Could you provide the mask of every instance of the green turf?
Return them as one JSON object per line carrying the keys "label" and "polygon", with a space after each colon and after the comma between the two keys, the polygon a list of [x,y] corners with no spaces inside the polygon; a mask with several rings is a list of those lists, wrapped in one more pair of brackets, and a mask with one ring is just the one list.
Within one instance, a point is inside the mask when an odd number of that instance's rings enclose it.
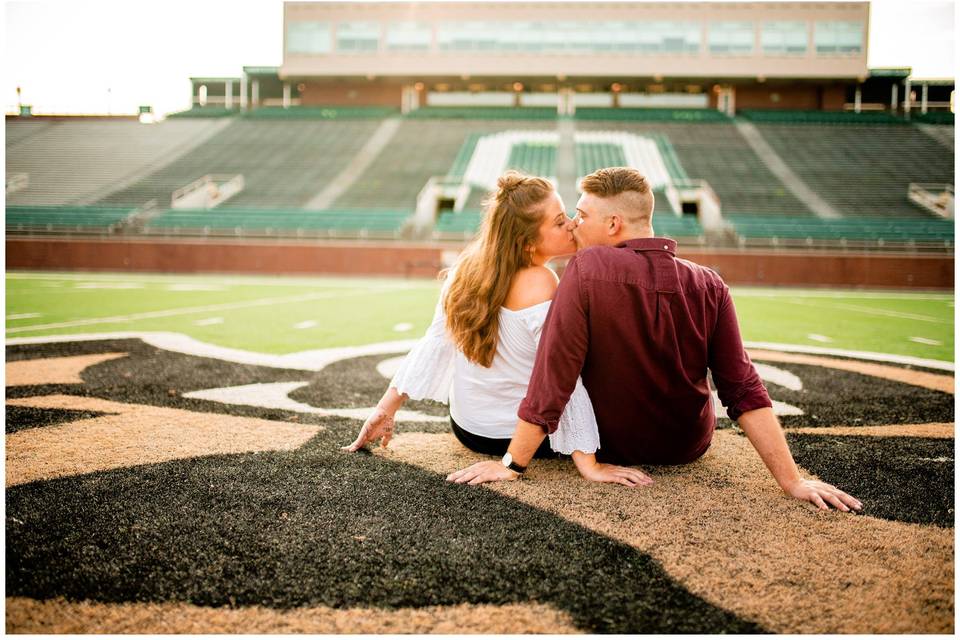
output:
{"label": "green turf", "polygon": [[[216,345],[277,354],[419,337],[429,324],[439,290],[439,282],[427,279],[266,277],[167,274],[8,272],[6,279],[7,338],[124,331],[173,331]],[[744,339],[881,352],[953,361],[953,294],[740,288],[733,289]],[[120,316],[170,311],[177,313],[159,317],[115,319]],[[170,290],[179,285],[207,286],[215,289],[196,291]],[[197,326],[195,322],[220,317],[224,322]],[[86,288],[90,285],[137,286],[137,288]],[[940,345],[912,342],[910,337],[936,341]],[[25,313],[40,313],[40,317],[8,319]],[[229,304],[239,308],[189,309]],[[313,321],[317,325],[297,330],[296,324]],[[77,321],[116,318],[82,325]],[[810,335],[826,336],[830,342],[817,341]],[[395,327],[402,322],[413,326],[407,329]]]}

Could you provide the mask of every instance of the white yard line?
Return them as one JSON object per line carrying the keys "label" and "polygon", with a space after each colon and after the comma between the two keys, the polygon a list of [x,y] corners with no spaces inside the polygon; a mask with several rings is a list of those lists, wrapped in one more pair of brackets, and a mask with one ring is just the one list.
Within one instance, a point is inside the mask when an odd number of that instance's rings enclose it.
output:
{"label": "white yard line", "polygon": [[894,292],[886,293],[877,292],[843,291],[799,290],[794,290],[787,288],[774,290],[770,289],[746,289],[732,286],[731,290],[734,297],[791,298],[853,299],[889,300],[916,300],[939,301],[952,301],[954,298],[953,294],[937,294],[927,293],[919,294]]}
{"label": "white yard line", "polygon": [[915,343],[934,346],[941,346],[944,344],[940,341],[926,338],[922,337],[909,337],[908,340]]}
{"label": "white yard line", "polygon": [[65,322],[26,326],[6,329],[7,333],[23,332],[84,326],[127,322],[137,320],[149,319],[244,308],[285,304],[335,297],[348,297],[368,295],[395,290],[389,289],[370,288],[365,290],[345,292],[320,292],[295,296],[256,299],[247,301],[180,308],[118,316],[84,319]]}
{"label": "white yard line", "polygon": [[10,321],[13,320],[27,319],[39,317],[43,315],[40,313],[22,313],[20,314],[14,314],[6,316],[6,320]]}
{"label": "white yard line", "polygon": [[906,313],[856,305],[840,303],[817,304],[800,300],[792,300],[788,299],[784,302],[803,306],[838,309],[871,315],[885,317],[890,317],[935,323],[940,324],[953,324],[952,320],[948,321],[925,315]]}
{"label": "white yard line", "polygon": [[824,343],[828,343],[833,342],[832,338],[819,334],[808,334],[808,339],[818,342]]}
{"label": "white yard line", "polygon": [[[281,355],[267,354],[224,347],[203,342],[181,333],[130,331],[93,334],[60,335],[7,339],[6,345],[40,344],[121,339],[139,339],[160,349],[243,364],[309,371],[319,371],[331,363],[350,358],[368,355],[407,353],[419,340],[413,339],[354,346],[328,348]],[[874,352],[847,350],[822,347],[765,342],[745,341],[743,345],[748,348],[853,358],[864,360],[918,366],[931,369],[954,372],[955,368],[954,362]]]}

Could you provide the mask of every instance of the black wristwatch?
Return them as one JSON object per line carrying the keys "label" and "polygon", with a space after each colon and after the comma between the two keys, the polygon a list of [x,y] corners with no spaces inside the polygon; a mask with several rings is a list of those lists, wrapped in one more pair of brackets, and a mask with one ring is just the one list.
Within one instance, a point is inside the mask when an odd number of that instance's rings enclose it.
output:
{"label": "black wristwatch", "polygon": [[501,461],[506,468],[511,470],[521,475],[525,472],[527,467],[518,464],[514,462],[511,454],[508,451],[503,457]]}

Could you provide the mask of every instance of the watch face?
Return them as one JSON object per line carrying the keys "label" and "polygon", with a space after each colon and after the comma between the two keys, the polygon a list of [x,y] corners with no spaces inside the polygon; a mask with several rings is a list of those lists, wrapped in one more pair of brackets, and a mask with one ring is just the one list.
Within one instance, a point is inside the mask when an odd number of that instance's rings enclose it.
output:
{"label": "watch face", "polygon": [[512,462],[513,461],[512,456],[509,452],[507,452],[502,459],[502,463],[504,466],[509,467]]}

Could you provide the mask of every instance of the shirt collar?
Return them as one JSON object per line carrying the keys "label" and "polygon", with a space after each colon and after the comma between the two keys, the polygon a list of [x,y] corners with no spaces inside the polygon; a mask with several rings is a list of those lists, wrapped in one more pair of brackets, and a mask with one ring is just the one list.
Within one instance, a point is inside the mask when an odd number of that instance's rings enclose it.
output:
{"label": "shirt collar", "polygon": [[667,251],[675,256],[677,244],[675,240],[667,238],[653,237],[651,238],[637,238],[624,241],[615,246],[619,248],[628,248],[636,251],[638,250],[647,251],[654,250]]}

